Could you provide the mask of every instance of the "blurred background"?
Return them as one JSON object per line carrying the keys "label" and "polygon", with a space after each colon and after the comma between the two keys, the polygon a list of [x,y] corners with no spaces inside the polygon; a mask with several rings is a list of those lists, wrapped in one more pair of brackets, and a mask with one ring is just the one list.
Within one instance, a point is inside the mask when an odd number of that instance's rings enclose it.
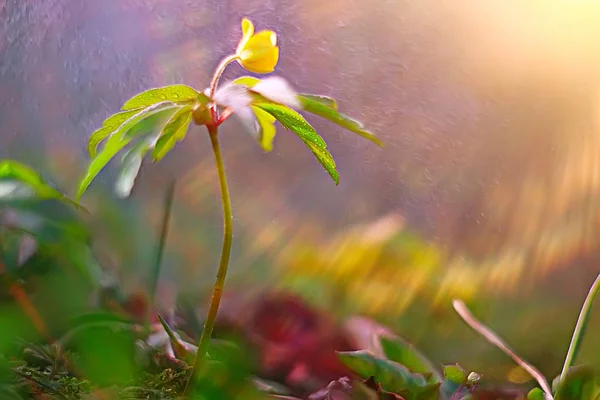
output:
{"label": "blurred background", "polygon": [[[227,289],[234,296],[260,290],[289,290],[340,319],[353,315],[371,316],[413,342],[437,362],[455,362],[493,377],[521,381],[510,360],[466,327],[450,308],[453,297],[462,298],[522,355],[551,376],[558,374],[580,306],[599,269],[600,207],[600,3],[596,1],[538,0],[419,0],[129,0],[0,0],[0,157],[17,159],[41,170],[66,192],[72,193],[88,162],[86,147],[88,135],[131,96],[147,88],[182,82],[201,89],[207,86],[216,63],[236,47],[243,15],[253,20],[258,30],[273,29],[280,35],[281,59],[276,73],[287,78],[301,92],[328,95],[338,100],[341,111],[358,119],[385,141],[384,150],[323,120],[308,118],[328,143],[341,174],[337,188],[296,137],[280,129],[272,153],[266,155],[234,119],[223,126],[222,140],[234,207],[234,249]],[[126,291],[145,287],[154,254],[167,187],[173,178],[178,179],[158,301],[168,305],[181,292],[193,297],[201,310],[208,298],[220,254],[222,221],[217,178],[206,132],[193,127],[185,143],[158,165],[145,163],[131,199],[119,201],[111,196],[115,168],[105,170],[83,201],[96,214],[96,241],[109,250],[107,265],[113,265]],[[594,313],[582,351],[582,360],[600,367],[599,312]],[[224,81],[245,72],[234,64],[225,72]]]}

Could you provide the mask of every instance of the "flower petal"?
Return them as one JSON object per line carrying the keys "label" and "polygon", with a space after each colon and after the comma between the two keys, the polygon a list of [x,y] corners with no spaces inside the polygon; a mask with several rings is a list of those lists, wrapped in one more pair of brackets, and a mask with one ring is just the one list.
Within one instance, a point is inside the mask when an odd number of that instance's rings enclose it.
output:
{"label": "flower petal", "polygon": [[279,47],[275,47],[257,56],[256,58],[256,54],[252,57],[244,60],[240,59],[238,61],[245,69],[251,72],[262,74],[273,72],[278,61],[279,57]]}
{"label": "flower petal", "polygon": [[243,107],[247,107],[251,102],[252,98],[247,88],[241,85],[237,85],[230,82],[217,89],[213,97],[213,101],[221,106],[233,108],[234,112]]}
{"label": "flower petal", "polygon": [[269,50],[277,46],[277,34],[273,31],[268,30],[264,30],[249,38],[241,52],[238,52],[242,60],[259,56],[260,53],[265,50]]}
{"label": "flower petal", "polygon": [[261,126],[254,112],[250,106],[238,108],[233,115],[237,117],[241,122],[246,130],[256,139],[259,140],[260,138]]}
{"label": "flower petal", "polygon": [[259,125],[260,129],[257,139],[262,149],[266,152],[272,151],[273,147],[273,141],[276,134],[276,129],[274,125],[276,118],[270,114],[263,110],[255,106],[251,106],[256,118]]}
{"label": "flower petal", "polygon": [[300,109],[301,107],[297,97],[297,93],[283,77],[273,76],[264,79],[255,84],[251,89],[253,91],[274,102],[285,105],[291,108]]}
{"label": "flower petal", "polygon": [[242,38],[239,43],[236,51],[237,55],[241,53],[248,42],[254,34],[254,26],[252,22],[247,18],[243,18],[241,23],[242,31]]}
{"label": "flower petal", "polygon": [[250,107],[252,101],[252,97],[248,90],[245,86],[234,84],[233,82],[229,82],[218,89],[213,97],[213,99],[219,106],[231,108],[233,111],[233,115],[239,119],[247,130],[255,137],[257,137],[260,131],[260,126],[253,111]]}

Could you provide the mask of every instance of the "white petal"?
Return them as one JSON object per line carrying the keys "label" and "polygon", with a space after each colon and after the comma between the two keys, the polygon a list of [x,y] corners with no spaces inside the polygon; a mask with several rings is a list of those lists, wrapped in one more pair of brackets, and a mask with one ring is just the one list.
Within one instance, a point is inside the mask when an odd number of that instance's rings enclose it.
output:
{"label": "white petal", "polygon": [[213,99],[218,105],[231,108],[233,111],[233,115],[240,120],[248,132],[249,132],[256,137],[260,131],[260,126],[253,111],[250,107],[252,101],[252,97],[247,87],[230,82],[219,88],[213,97]]}
{"label": "white petal", "polygon": [[274,102],[285,105],[291,108],[299,109],[301,106],[297,98],[297,93],[284,78],[274,76],[263,79],[255,85],[253,86],[251,90]]}
{"label": "white petal", "polygon": [[237,85],[232,83],[227,83],[217,90],[213,97],[213,99],[218,105],[232,108],[236,113],[238,108],[246,107],[252,102],[252,98],[247,88],[241,85]]}
{"label": "white petal", "polygon": [[234,111],[234,115],[241,121],[247,131],[255,138],[257,138],[261,128],[255,115],[251,108],[247,106]]}

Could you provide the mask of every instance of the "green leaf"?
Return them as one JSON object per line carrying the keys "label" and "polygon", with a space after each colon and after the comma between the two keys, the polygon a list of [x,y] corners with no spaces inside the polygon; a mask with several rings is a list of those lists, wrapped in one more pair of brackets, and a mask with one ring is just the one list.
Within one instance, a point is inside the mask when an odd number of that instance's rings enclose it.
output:
{"label": "green leaf", "polygon": [[527,395],[527,400],[546,400],[545,395],[545,394],[542,389],[536,387],[529,391]]}
{"label": "green leaf", "polygon": [[255,85],[260,82],[260,79],[254,77],[248,76],[243,76],[234,80],[233,83],[236,84],[242,85],[251,88]]}
{"label": "green leaf", "polygon": [[157,122],[164,118],[172,115],[180,106],[170,102],[163,102],[147,108],[140,111],[128,119],[113,132],[100,153],[92,160],[84,177],[80,183],[77,193],[76,198],[79,200],[90,184],[105,166],[124,148],[136,137],[149,132]]}
{"label": "green leaf", "polygon": [[373,134],[365,129],[363,125],[358,121],[351,118],[337,111],[337,106],[334,100],[328,97],[315,95],[299,94],[298,98],[301,104],[301,108],[306,111],[326,119],[350,131],[355,133],[364,138],[367,139],[381,147],[383,147],[382,141]]}
{"label": "green leaf", "polygon": [[116,324],[112,325],[89,324],[72,331],[66,348],[77,353],[78,357],[74,360],[75,368],[100,387],[114,385],[123,385],[135,378],[137,367],[135,356],[136,352],[136,339],[134,330],[128,325],[122,328]]}
{"label": "green leaf", "polygon": [[443,373],[445,379],[450,381],[458,385],[466,385],[467,381],[467,375],[465,371],[461,367],[457,365],[448,365],[444,366]]}
{"label": "green leaf", "polygon": [[424,393],[428,393],[433,386],[438,387],[438,384],[429,384],[422,375],[412,373],[405,367],[399,364],[389,360],[381,359],[366,351],[361,350],[350,352],[338,352],[338,356],[342,362],[351,370],[360,376],[365,379],[372,377],[380,384],[384,390],[396,393],[408,390],[412,394]]}
{"label": "green leaf", "polygon": [[193,107],[188,105],[181,108],[175,113],[167,123],[162,130],[158,140],[152,153],[153,160],[156,162],[160,161],[174,146],[179,141],[183,140],[185,137],[192,119],[192,115]]}
{"label": "green leaf", "polygon": [[255,106],[251,106],[252,109],[256,117],[260,127],[261,128],[257,139],[262,149],[266,152],[272,151],[273,147],[273,141],[276,134],[276,129],[274,125],[276,118],[269,113]]}
{"label": "green leaf", "polygon": [[307,121],[297,112],[283,105],[273,103],[261,102],[253,105],[267,112],[277,119],[285,128],[295,133],[309,148],[323,167],[330,175],[336,185],[339,184],[339,175],[336,169],[335,161],[327,149],[326,143],[323,139]]}
{"label": "green leaf", "polygon": [[306,103],[318,103],[333,110],[337,111],[338,109],[337,102],[332,98],[327,96],[319,95],[304,94],[300,94],[301,103],[303,99]]}
{"label": "green leaf", "polygon": [[13,160],[0,160],[0,202],[15,200],[22,200],[34,197],[40,200],[58,199],[74,205],[80,207],[76,202],[70,199],[47,183],[35,170],[28,166]]}
{"label": "green leaf", "polygon": [[161,87],[148,90],[138,94],[128,100],[121,108],[123,111],[143,108],[162,102],[167,101],[180,104],[191,103],[198,101],[206,105],[209,101],[205,95],[186,85],[178,84],[174,85]]}
{"label": "green leaf", "polygon": [[150,148],[152,140],[144,140],[132,146],[124,155],[123,154],[121,171],[117,179],[115,186],[115,193],[121,198],[125,198],[129,196],[134,185],[137,176],[141,167],[142,161],[144,157]]}
{"label": "green leaf", "polygon": [[[440,387],[440,383],[435,383],[433,384],[429,384],[424,387],[417,390],[413,389],[409,389],[401,390],[398,394],[402,396],[402,398],[409,400],[440,400],[439,391]],[[468,400],[464,396],[461,400]]]}
{"label": "green leaf", "polygon": [[6,384],[2,384],[1,386],[0,384],[0,398],[1,398],[5,400],[23,400],[23,398],[16,390],[13,386],[15,385]]}
{"label": "green leaf", "polygon": [[87,148],[89,156],[93,159],[96,155],[98,145],[108,137],[121,125],[131,117],[138,113],[139,109],[132,110],[116,113],[108,118],[103,122],[102,127],[93,132],[89,139]]}
{"label": "green leaf", "polygon": [[585,400],[595,398],[598,394],[599,389],[593,368],[583,365],[570,368],[563,383],[559,382],[558,378],[554,380],[553,385],[555,391],[554,396],[554,400]]}
{"label": "green leaf", "polygon": [[428,359],[416,350],[414,346],[399,339],[395,339],[380,337],[379,339],[384,353],[388,359],[389,359],[403,365],[413,372],[424,374],[431,374],[433,381],[438,382],[442,381],[442,378],[439,373]]}

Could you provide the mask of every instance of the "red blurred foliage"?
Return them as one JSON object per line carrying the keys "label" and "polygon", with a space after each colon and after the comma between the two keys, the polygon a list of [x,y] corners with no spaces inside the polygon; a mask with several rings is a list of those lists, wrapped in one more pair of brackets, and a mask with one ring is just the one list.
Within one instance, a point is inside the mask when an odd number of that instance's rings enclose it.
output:
{"label": "red blurred foliage", "polygon": [[226,316],[218,323],[229,328],[236,326],[258,350],[261,373],[263,377],[283,383],[300,392],[311,393],[323,387],[332,381],[344,376],[353,375],[338,359],[335,352],[353,350],[357,349],[351,337],[326,314],[311,307],[300,298],[292,294],[284,293],[269,293],[261,296],[248,307],[244,307],[245,312],[237,315],[238,321],[233,321]]}

